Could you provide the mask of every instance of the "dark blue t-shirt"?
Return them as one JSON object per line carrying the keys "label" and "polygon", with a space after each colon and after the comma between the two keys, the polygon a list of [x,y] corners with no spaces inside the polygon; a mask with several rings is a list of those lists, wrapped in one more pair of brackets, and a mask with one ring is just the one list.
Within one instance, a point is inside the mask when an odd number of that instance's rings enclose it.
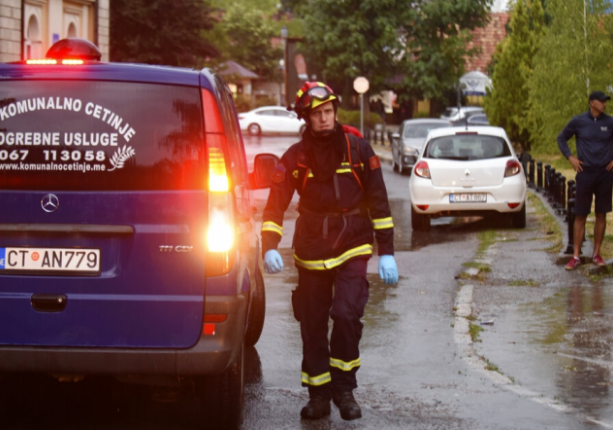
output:
{"label": "dark blue t-shirt", "polygon": [[564,156],[568,158],[572,153],[567,142],[572,136],[576,136],[577,158],[583,162],[585,167],[603,167],[613,160],[613,117],[603,113],[595,119],[589,111],[573,117],[557,137],[557,142],[560,149]]}

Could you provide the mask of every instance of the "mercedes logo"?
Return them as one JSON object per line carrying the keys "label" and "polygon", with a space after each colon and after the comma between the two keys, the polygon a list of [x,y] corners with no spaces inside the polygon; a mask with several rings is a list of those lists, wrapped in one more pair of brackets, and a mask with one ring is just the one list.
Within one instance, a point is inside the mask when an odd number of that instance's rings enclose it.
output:
{"label": "mercedes logo", "polygon": [[59,200],[57,196],[53,194],[47,194],[42,198],[41,203],[42,209],[46,212],[50,213],[55,211],[58,209],[59,205]]}
{"label": "mercedes logo", "polygon": [[467,168],[464,173],[466,177],[467,176],[470,176],[470,172]]}

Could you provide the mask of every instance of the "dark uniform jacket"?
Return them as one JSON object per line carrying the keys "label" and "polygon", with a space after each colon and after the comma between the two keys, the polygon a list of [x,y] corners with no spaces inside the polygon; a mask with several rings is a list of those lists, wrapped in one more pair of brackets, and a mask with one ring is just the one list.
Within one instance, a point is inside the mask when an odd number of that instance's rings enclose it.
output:
{"label": "dark uniform jacket", "polygon": [[335,175],[327,181],[317,181],[309,167],[313,165],[307,154],[304,140],[292,145],[283,156],[273,175],[273,183],[263,216],[262,235],[262,254],[271,249],[276,249],[283,233],[283,218],[296,190],[300,195],[299,208],[300,215],[296,223],[293,245],[295,250],[294,257],[297,265],[312,270],[331,269],[354,257],[372,255],[373,235],[377,235],[378,255],[393,255],[393,224],[379,159],[368,142],[355,136],[345,135],[347,143],[344,148],[343,162],[337,166]]}

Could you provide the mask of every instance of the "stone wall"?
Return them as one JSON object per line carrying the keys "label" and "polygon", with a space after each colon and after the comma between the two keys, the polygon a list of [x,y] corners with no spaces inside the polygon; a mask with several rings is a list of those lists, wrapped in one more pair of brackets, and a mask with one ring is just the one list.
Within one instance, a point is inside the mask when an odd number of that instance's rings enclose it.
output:
{"label": "stone wall", "polygon": [[20,0],[0,0],[0,62],[17,61],[21,59],[21,18],[22,8]]}

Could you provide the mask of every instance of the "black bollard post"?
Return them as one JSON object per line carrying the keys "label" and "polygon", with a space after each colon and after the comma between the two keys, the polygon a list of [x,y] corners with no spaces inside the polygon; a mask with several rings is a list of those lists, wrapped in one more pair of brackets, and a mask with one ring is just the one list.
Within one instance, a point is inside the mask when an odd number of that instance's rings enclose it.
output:
{"label": "black bollard post", "polygon": [[574,220],[575,222],[574,209],[575,200],[574,197],[568,200],[568,229],[568,244],[564,254],[568,254],[572,255],[574,252]]}
{"label": "black bollard post", "polygon": [[554,177],[555,185],[554,204],[554,208],[558,210],[558,214],[559,213],[559,209],[563,208],[564,204],[564,203],[561,199],[561,193],[560,188],[564,187],[561,181],[562,175],[560,172],[556,172]]}
{"label": "black bollard post", "polygon": [[574,203],[574,197],[575,199],[574,191],[575,181],[570,179],[567,183],[567,211],[565,221],[569,223],[571,215],[572,210],[570,206],[570,200],[573,199],[573,205]]}
{"label": "black bollard post", "polygon": [[539,161],[538,163],[537,161],[537,191],[542,192],[543,190],[543,163]]}
{"label": "black bollard post", "polygon": [[555,178],[556,176],[556,172],[555,168],[551,167],[550,166],[549,173],[549,178],[548,185],[549,183],[548,194],[548,202],[553,205],[555,203],[556,191],[556,182]]}
{"label": "black bollard post", "polygon": [[560,210],[560,214],[565,216],[567,211],[566,206],[566,177],[560,174],[559,179],[559,194]]}
{"label": "black bollard post", "polygon": [[535,188],[536,187],[535,182],[535,161],[536,160],[532,159],[529,162],[529,167],[528,184],[531,188]]}
{"label": "black bollard post", "polygon": [[550,192],[550,176],[551,166],[548,164],[545,165],[544,178],[544,194],[545,196],[549,196]]}

